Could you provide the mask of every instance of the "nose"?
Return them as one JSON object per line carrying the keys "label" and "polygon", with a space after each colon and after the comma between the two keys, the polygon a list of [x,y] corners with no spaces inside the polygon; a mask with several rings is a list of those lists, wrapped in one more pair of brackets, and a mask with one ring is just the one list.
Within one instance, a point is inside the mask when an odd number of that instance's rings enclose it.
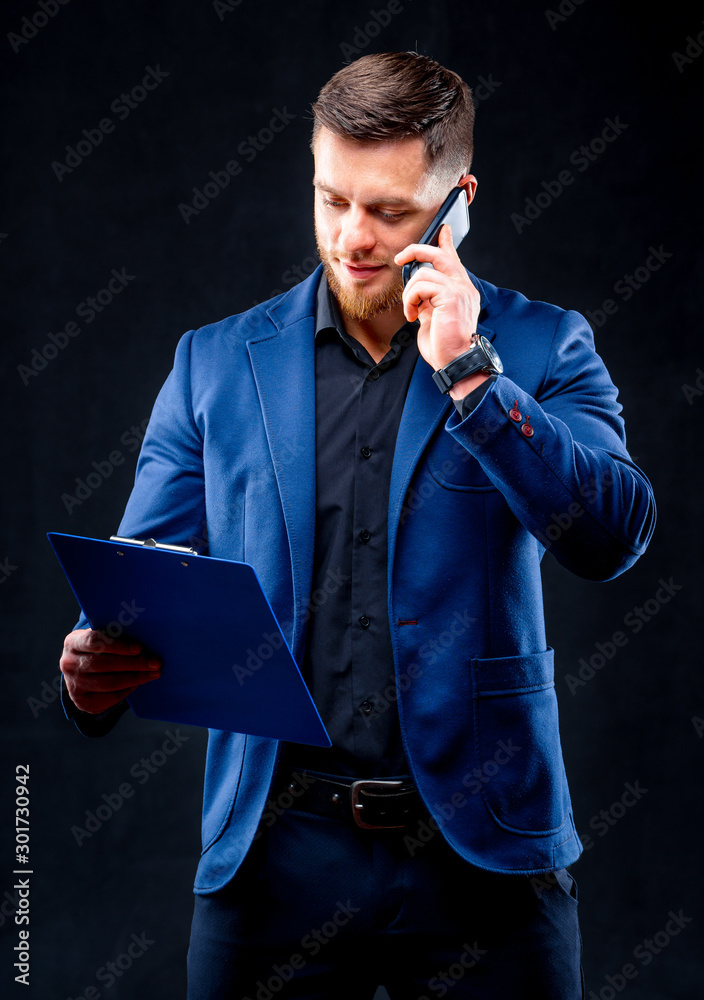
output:
{"label": "nose", "polygon": [[370,251],[376,243],[376,239],[371,222],[367,213],[360,207],[350,206],[345,212],[342,220],[339,238],[339,245],[342,253],[351,256],[357,253]]}

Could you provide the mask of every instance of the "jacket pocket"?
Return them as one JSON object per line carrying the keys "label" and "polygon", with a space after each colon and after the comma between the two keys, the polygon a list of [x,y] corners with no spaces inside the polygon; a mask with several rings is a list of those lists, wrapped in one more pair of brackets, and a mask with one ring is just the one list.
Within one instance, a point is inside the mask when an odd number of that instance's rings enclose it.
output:
{"label": "jacket pocket", "polygon": [[570,804],[562,757],[553,669],[554,650],[550,648],[543,652],[525,655],[471,660],[474,704],[474,733],[481,792],[487,809],[498,824],[516,833],[546,834],[560,828],[569,814]]}
{"label": "jacket pocket", "polygon": [[495,491],[497,488],[486,475],[479,461],[444,429],[440,427],[440,432],[431,443],[427,455],[427,463],[430,474],[437,483],[446,489],[470,492],[478,492]]}

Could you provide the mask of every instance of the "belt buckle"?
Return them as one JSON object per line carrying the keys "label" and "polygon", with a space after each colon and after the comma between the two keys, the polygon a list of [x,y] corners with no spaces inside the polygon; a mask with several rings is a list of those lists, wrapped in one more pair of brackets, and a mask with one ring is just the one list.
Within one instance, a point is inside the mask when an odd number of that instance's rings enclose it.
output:
{"label": "belt buckle", "polygon": [[363,829],[398,829],[406,826],[406,824],[382,825],[366,823],[362,817],[364,806],[359,800],[360,792],[384,788],[390,791],[396,790],[405,783],[401,780],[363,779],[353,781],[350,788],[353,819],[357,826]]}

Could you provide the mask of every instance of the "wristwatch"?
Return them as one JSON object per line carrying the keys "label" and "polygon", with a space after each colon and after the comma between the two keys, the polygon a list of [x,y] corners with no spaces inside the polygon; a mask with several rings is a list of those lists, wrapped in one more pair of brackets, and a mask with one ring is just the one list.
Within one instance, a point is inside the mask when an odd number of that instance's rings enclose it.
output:
{"label": "wristwatch", "polygon": [[483,372],[490,374],[500,374],[503,370],[503,365],[496,351],[488,340],[484,336],[475,335],[474,345],[470,350],[460,355],[443,368],[433,372],[432,378],[442,393],[447,393],[454,384],[474,373]]}

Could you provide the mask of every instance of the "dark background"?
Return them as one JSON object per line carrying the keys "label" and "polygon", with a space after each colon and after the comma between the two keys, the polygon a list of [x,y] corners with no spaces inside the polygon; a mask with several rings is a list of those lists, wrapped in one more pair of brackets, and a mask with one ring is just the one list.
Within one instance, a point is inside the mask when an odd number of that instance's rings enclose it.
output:
{"label": "dark background", "polygon": [[[8,36],[40,9],[35,2],[4,4],[2,35],[4,207],[0,223],[6,293],[3,309],[3,476],[0,554],[3,661],[0,881],[0,988],[10,996],[78,998],[92,985],[108,1000],[184,997],[192,881],[198,856],[204,732],[180,727],[187,741],[141,784],[132,770],[161,749],[168,726],[125,717],[108,738],[88,742],[65,721],[52,687],[63,636],[75,622],[77,607],[45,536],[47,529],[105,538],[116,529],[134,475],[137,439],[183,332],[239,311],[287,286],[293,264],[307,274],[314,266],[309,103],[347,56],[414,48],[457,70],[479,95],[474,171],[481,181],[462,258],[475,273],[499,284],[591,315],[598,348],[620,389],[632,454],[655,485],[659,523],[648,553],[622,578],[600,585],[573,578],[546,555],[544,571],[549,641],[555,647],[564,750],[578,829],[592,844],[577,864],[588,991],[609,1000],[627,962],[638,970],[623,992],[640,1000],[694,998],[702,990],[700,829],[704,696],[700,679],[701,450],[704,409],[699,300],[702,57],[688,40],[704,28],[701,7],[665,4],[656,18],[616,4],[562,2],[561,20],[548,21],[544,4],[406,1],[374,38],[364,27],[387,4],[274,3],[246,0],[219,8],[206,0],[153,3],[70,0],[14,52]],[[14,766],[31,766],[31,987],[13,983]],[[187,224],[178,209],[234,158],[242,172]],[[58,179],[53,166],[106,116],[115,126],[78,166]],[[575,178],[520,234],[513,218],[566,168]],[[74,830],[126,781],[135,793],[79,846]],[[581,172],[569,158],[616,117],[628,127]],[[89,324],[75,310],[123,268],[133,278]],[[123,121],[109,106],[140,83],[149,66],[169,74]],[[627,302],[613,285],[646,263],[653,247],[670,255]],[[629,640],[581,687],[567,682],[618,630]],[[632,953],[664,929],[670,910],[693,919],[645,964]],[[154,943],[110,986],[98,971],[125,952],[133,934]],[[296,117],[249,161],[239,146],[267,126],[275,108]],[[80,330],[40,369],[42,349],[73,319]],[[70,501],[95,464],[109,472],[79,504]],[[623,619],[647,601],[653,614],[637,633]],[[627,782],[646,790],[632,807],[619,804]],[[666,604],[655,600],[661,578],[681,588]],[[597,312],[610,297],[612,315]]]}

